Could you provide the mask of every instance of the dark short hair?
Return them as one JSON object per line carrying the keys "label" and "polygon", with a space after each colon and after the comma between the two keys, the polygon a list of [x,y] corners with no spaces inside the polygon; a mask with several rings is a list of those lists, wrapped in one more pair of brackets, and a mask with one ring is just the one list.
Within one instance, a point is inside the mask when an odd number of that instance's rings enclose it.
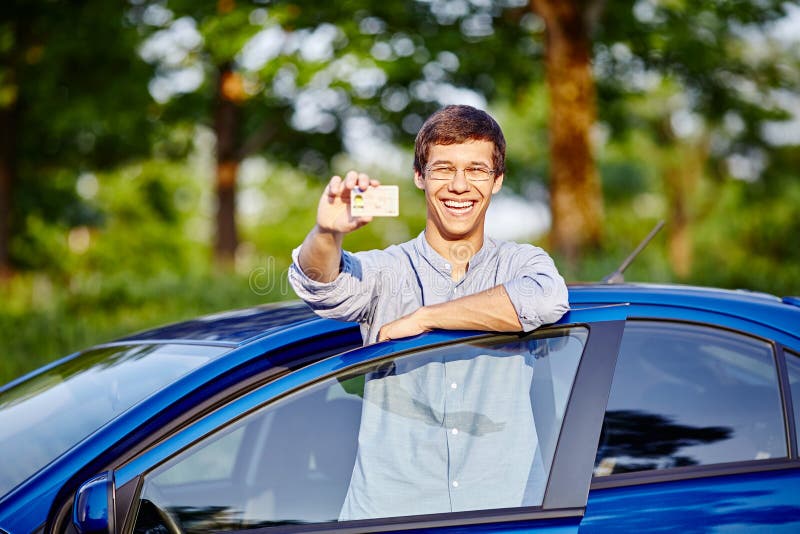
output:
{"label": "dark short hair", "polygon": [[478,140],[488,141],[494,143],[493,164],[497,176],[505,173],[505,155],[506,143],[501,129],[497,122],[486,112],[467,105],[451,105],[443,108],[431,115],[422,126],[417,135],[415,142],[414,169],[418,174],[424,174],[431,146],[438,144],[444,145],[455,144]]}

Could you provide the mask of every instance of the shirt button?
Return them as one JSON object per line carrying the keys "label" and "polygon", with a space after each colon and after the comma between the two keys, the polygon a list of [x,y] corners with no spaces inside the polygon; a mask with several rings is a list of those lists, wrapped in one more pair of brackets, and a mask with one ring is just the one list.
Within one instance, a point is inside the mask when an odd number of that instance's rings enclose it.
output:
{"label": "shirt button", "polygon": [[458,481],[453,481],[452,484],[453,487],[457,488],[459,485]]}
{"label": "shirt button", "polygon": [[452,388],[450,389],[457,389],[457,383],[453,382],[455,383],[451,383],[450,387]]}
{"label": "shirt button", "polygon": [[458,430],[457,428],[453,428],[451,431],[451,432],[453,435],[457,435],[458,434]]}
{"label": "shirt button", "polygon": [[444,265],[445,269],[449,269],[448,270],[452,267],[451,266],[449,263],[445,263]]}

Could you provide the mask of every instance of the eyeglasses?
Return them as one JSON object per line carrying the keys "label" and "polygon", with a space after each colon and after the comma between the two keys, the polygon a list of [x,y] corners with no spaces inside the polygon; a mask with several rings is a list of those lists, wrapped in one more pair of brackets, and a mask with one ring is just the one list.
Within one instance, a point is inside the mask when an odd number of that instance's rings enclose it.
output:
{"label": "eyeglasses", "polygon": [[[431,166],[425,168],[427,177],[433,180],[438,180],[449,181],[454,179],[460,169],[452,166],[442,165]],[[493,169],[489,169],[485,167],[468,167],[463,170],[465,178],[471,182],[485,182],[491,179],[497,172]]]}

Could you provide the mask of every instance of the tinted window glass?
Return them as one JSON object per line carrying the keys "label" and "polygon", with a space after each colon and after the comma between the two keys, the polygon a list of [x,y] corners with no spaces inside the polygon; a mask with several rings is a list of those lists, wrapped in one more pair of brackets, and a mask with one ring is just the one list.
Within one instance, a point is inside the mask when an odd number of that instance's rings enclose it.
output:
{"label": "tinted window glass", "polygon": [[[553,451],[587,334],[584,329],[559,329],[538,333],[528,339],[508,338],[504,341],[451,345],[373,364],[317,384],[251,414],[208,437],[146,475],[136,525],[137,533],[176,524],[183,533],[314,522],[323,522],[541,504]],[[206,475],[209,469],[220,475],[214,479]]]}
{"label": "tinted window glass", "polygon": [[789,377],[791,394],[794,414],[795,427],[797,436],[798,443],[800,443],[800,355],[794,352],[785,350],[788,373]]}
{"label": "tinted window glass", "polygon": [[0,449],[5,457],[15,460],[0,462],[0,495],[4,494],[99,428],[138,402],[210,359],[230,350],[230,348],[175,344],[171,345],[132,345],[107,347],[88,351],[13,387],[0,394]]}
{"label": "tinted window glass", "polygon": [[611,391],[595,466],[595,475],[749,460],[785,457],[787,452],[777,374],[773,351],[768,343],[719,329],[682,324],[631,321],[626,325]]}

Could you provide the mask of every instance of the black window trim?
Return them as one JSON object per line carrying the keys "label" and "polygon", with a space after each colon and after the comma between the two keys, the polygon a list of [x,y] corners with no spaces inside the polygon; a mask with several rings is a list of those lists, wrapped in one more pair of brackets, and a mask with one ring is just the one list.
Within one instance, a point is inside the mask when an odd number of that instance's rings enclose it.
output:
{"label": "black window trim", "polygon": [[585,506],[591,483],[595,459],[617,359],[626,320],[590,323],[586,325],[590,330],[590,337],[576,374],[558,440],[544,497],[543,508]]}
{"label": "black window trim", "polygon": [[241,530],[235,530],[227,532],[245,532],[249,534],[304,533],[325,534],[329,533],[344,534],[355,534],[381,532],[391,532],[411,530],[479,525],[493,525],[554,519],[583,518],[585,507],[544,510],[540,507],[526,507],[524,508],[509,508],[446,513],[359,520],[336,523],[320,523],[300,525],[279,525]]}
{"label": "black window trim", "polygon": [[780,458],[776,459],[751,460],[695,466],[677,467],[665,469],[624,473],[592,478],[591,491],[612,488],[664,482],[669,482],[723,476],[785,470],[799,468],[800,464],[797,460],[788,458]]}
{"label": "black window trim", "polygon": [[[584,327],[590,332],[574,378],[548,480],[542,506],[467,511],[419,516],[406,516],[350,521],[338,523],[322,523],[299,525],[279,525],[229,532],[246,532],[250,534],[344,532],[358,533],[452,527],[477,524],[498,524],[547,519],[581,518],[584,514],[591,481],[595,455],[614,370],[626,320],[602,321],[547,325],[527,333],[507,333],[489,332],[454,340],[447,340],[374,357],[367,362],[359,362],[323,375],[283,393],[227,422],[226,427],[262,408],[275,403],[297,392],[367,364],[374,364],[387,359],[394,359],[418,352],[466,342],[489,342],[506,339],[522,339],[548,331]],[[132,531],[136,509],[135,502],[131,505],[121,532],[128,533]],[[206,434],[175,453],[170,458],[206,438]],[[585,458],[580,462],[575,462],[575,454]],[[136,485],[140,491],[143,480],[137,480]],[[558,453],[569,445],[570,452]],[[139,495],[137,490],[132,496],[134,500]],[[604,397],[606,402],[596,402]]]}
{"label": "black window trim", "polygon": [[793,414],[788,374],[782,343],[748,332],[722,325],[701,321],[663,317],[637,316],[629,317],[626,322],[654,322],[706,327],[724,331],[764,342],[771,347],[776,368],[781,404],[784,416],[784,430],[786,434],[787,457],[761,460],[744,460],[740,461],[632,472],[593,477],[589,491],[611,488],[694,479],[698,478],[764,472],[789,469],[797,469],[800,465],[798,458],[798,447]]}
{"label": "black window trim", "polygon": [[780,343],[776,343],[775,345],[782,398],[783,407],[785,415],[785,421],[786,429],[789,440],[789,448],[790,458],[797,460],[799,459],[796,423],[794,416],[794,404],[795,400],[792,397],[790,380],[787,363],[787,358],[796,353],[786,348]]}

